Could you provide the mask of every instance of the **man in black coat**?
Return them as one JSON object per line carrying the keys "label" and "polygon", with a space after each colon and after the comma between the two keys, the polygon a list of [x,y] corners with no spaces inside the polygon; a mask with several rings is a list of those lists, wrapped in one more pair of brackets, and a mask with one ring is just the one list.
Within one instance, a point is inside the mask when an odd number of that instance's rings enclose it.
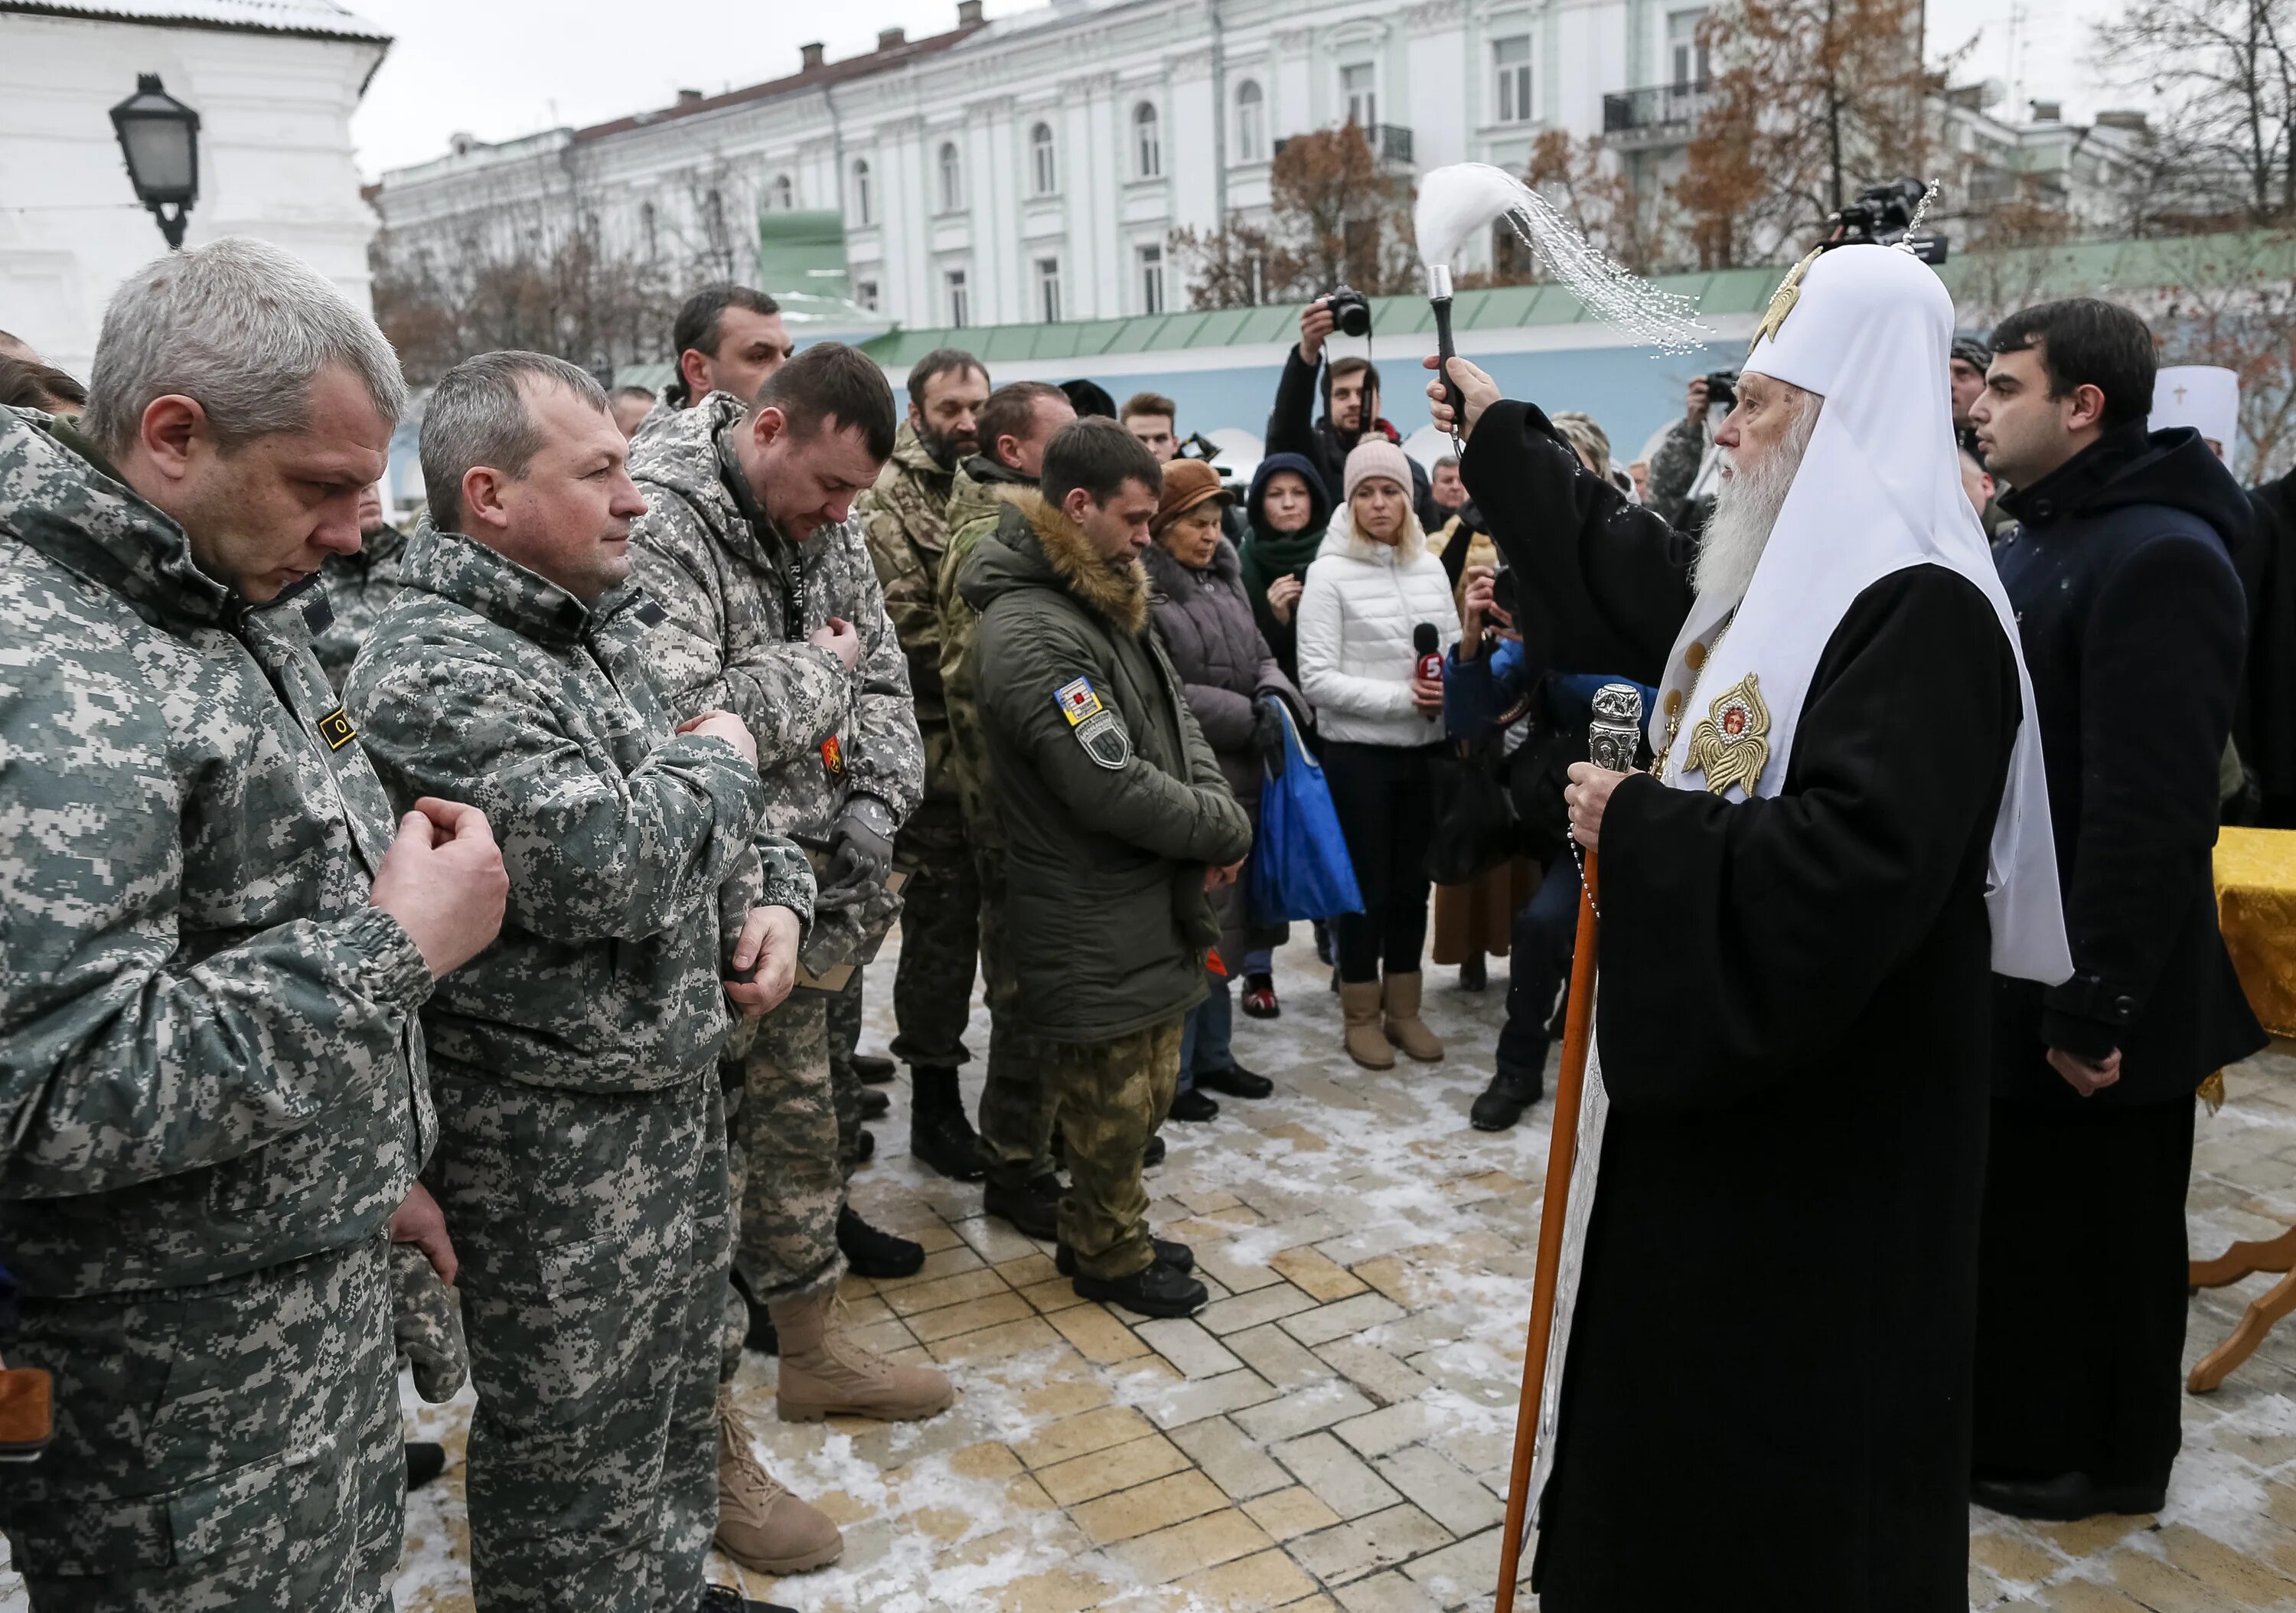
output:
{"label": "man in black coat", "polygon": [[2020,1516],[2058,1519],[2160,1509],[2180,1438],[2179,1371],[2186,1312],[2185,1201],[2192,1156],[2195,1087],[2210,1074],[2266,1044],[2219,936],[2210,863],[2218,811],[2218,769],[2238,695],[2247,621],[2243,593],[2227,550],[2250,519],[2243,490],[2194,430],[2146,431],[2156,365],[2152,333],[2126,309],[2079,298],[2023,309],[1996,329],[1986,392],[1971,411],[1989,469],[2015,487],[2001,502],[2021,523],[1997,554],[2032,677],[2074,973],[2062,986],[1997,979],[1991,1133],[1980,1265],[1972,1494],[1981,1504]]}
{"label": "man in black coat", "polygon": [[[1400,432],[1379,415],[1381,377],[1369,358],[1349,356],[1322,365],[1324,345],[1337,325],[1327,298],[1319,298],[1302,311],[1300,340],[1287,358],[1266,430],[1265,454],[1300,454],[1316,465],[1326,489],[1341,488],[1347,456],[1368,432],[1401,443]],[[1410,462],[1414,510],[1426,531],[1433,533],[1451,514],[1436,506],[1428,472],[1414,459]],[[1313,418],[1320,376],[1324,417]]]}

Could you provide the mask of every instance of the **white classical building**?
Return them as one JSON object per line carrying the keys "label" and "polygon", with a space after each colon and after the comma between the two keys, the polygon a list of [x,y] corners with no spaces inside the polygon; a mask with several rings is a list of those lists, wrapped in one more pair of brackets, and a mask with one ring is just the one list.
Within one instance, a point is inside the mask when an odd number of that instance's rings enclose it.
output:
{"label": "white classical building", "polygon": [[328,0],[0,0],[0,325],[28,342],[49,361],[85,378],[105,300],[124,276],[166,249],[155,220],[135,200],[108,110],[135,93],[139,74],[158,74],[168,93],[200,113],[198,202],[190,213],[187,244],[231,234],[257,236],[296,252],[365,307],[369,303],[368,246],[377,222],[361,195],[348,122],[390,43],[388,34]]}
{"label": "white classical building", "polygon": [[750,276],[758,217],[781,210],[841,211],[851,295],[903,326],[1013,325],[1154,313],[1188,306],[1168,235],[1267,208],[1274,144],[1289,135],[1356,120],[1384,161],[1407,171],[1471,159],[1521,169],[1542,130],[1602,136],[1640,169],[1677,164],[1706,91],[1699,0],[1061,0],[987,22],[979,0],[952,0],[951,29],[915,40],[888,29],[875,51],[833,63],[808,45],[788,77],[712,96],[687,91],[672,105],[584,128],[562,128],[495,145],[460,136],[442,158],[384,174],[377,192],[390,252],[447,261],[479,236],[532,231],[537,245],[578,226],[680,280]]}

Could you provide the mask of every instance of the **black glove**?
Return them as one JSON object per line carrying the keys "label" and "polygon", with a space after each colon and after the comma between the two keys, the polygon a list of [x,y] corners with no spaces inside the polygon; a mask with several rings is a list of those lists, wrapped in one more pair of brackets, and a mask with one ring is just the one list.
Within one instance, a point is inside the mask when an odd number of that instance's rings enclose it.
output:
{"label": "black glove", "polygon": [[1252,743],[1271,778],[1282,778],[1288,761],[1284,718],[1279,696],[1262,696],[1256,704]]}
{"label": "black glove", "polygon": [[870,888],[882,886],[893,867],[895,827],[890,809],[873,796],[854,795],[840,811],[832,826],[831,863],[821,882],[816,905],[840,906],[858,899]]}

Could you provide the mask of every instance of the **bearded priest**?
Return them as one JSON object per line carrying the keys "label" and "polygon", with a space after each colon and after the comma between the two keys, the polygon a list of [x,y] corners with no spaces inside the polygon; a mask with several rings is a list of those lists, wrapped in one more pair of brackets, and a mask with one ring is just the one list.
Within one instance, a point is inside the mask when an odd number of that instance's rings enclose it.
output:
{"label": "bearded priest", "polygon": [[1546,1613],[1670,1607],[1943,1610],[1965,1607],[1972,1347],[1987,1116],[1991,971],[2056,982],[2070,975],[2032,697],[2008,605],[1960,478],[1948,403],[1952,304],[1932,271],[1899,250],[1860,243],[1811,255],[1782,286],[1758,333],[1718,444],[1722,479],[1702,550],[1585,470],[1537,407],[1502,400],[1487,375],[1454,359],[1465,414],[1464,480],[1520,580],[1527,651],[1557,670],[1616,672],[1659,687],[1649,774],[1571,769],[1572,834],[1600,854],[1601,976],[1581,1151],[1554,1346],[1552,1474],[1539,1498],[1535,1579]]}

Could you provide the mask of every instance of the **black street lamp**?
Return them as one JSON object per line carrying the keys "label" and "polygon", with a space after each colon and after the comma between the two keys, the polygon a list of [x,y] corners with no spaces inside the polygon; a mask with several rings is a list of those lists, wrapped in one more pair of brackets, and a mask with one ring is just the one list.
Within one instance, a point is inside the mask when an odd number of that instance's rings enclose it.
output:
{"label": "black street lamp", "polygon": [[110,110],[135,196],[155,215],[170,250],[181,249],[188,213],[198,195],[198,112],[166,93],[158,74],[139,74],[135,94]]}

